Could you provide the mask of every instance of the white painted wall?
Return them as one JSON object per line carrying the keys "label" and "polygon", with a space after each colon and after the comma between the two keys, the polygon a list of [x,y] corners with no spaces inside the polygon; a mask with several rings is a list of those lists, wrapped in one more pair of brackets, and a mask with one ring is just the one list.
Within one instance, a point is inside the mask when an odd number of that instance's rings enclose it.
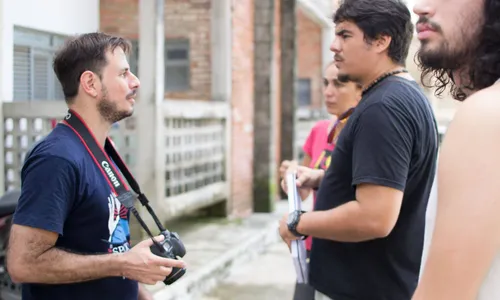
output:
{"label": "white painted wall", "polygon": [[325,69],[327,64],[328,64],[333,60],[334,54],[330,49],[330,47],[333,42],[335,38],[335,31],[334,26],[330,26],[332,27],[324,27],[322,30],[322,53],[323,73]]}
{"label": "white painted wall", "polygon": [[[4,11],[3,7],[6,0],[0,0],[0,102],[4,95],[3,90],[4,66],[4,54],[3,54],[5,51],[3,45],[4,22],[2,20],[4,19],[3,14],[4,16]],[[3,176],[1,179],[2,179],[3,182]]]}
{"label": "white painted wall", "polygon": [[322,52],[323,72],[326,67],[326,65],[330,63],[333,59],[334,54],[330,49],[330,47],[333,42],[335,38],[335,25],[333,22],[333,14],[335,7],[331,1],[330,1],[328,6],[325,2],[324,10],[323,10],[328,22],[327,26],[324,26],[322,30]]}
{"label": "white painted wall", "polygon": [[0,3],[0,20],[1,24],[0,43],[0,74],[2,72],[0,92],[0,99],[3,101],[12,101],[13,93],[13,38],[14,26],[20,26],[42,31],[67,35],[96,31],[99,29],[99,0],[0,0],[3,4],[3,8]]}

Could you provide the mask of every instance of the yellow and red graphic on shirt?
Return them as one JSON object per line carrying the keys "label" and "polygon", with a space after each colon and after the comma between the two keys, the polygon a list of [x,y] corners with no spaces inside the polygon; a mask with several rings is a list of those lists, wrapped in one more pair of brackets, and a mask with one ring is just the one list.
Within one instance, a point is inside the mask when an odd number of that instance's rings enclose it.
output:
{"label": "yellow and red graphic on shirt", "polygon": [[327,170],[330,165],[331,159],[331,155],[333,151],[333,149],[324,149],[314,164],[314,168],[316,169],[320,169]]}

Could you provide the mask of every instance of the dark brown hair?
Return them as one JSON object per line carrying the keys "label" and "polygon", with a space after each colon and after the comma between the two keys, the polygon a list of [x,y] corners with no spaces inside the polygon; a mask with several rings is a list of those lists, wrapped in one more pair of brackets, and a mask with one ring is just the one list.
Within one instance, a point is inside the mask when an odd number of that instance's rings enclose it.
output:
{"label": "dark brown hair", "polygon": [[363,32],[365,41],[369,43],[384,35],[392,37],[388,52],[389,57],[396,63],[405,67],[413,34],[414,27],[412,23],[410,11],[405,3],[401,0],[342,0],[333,17],[334,23],[338,24],[345,21],[350,21],[357,25]]}
{"label": "dark brown hair", "polygon": [[99,32],[89,33],[76,36],[67,40],[64,45],[56,54],[53,61],[53,68],[56,75],[62,86],[66,102],[70,104],[77,95],[80,83],[80,77],[86,71],[91,71],[96,74],[101,78],[103,68],[107,65],[106,54],[109,51],[113,51],[118,47],[122,48],[127,55],[131,48],[129,42],[122,38]]}

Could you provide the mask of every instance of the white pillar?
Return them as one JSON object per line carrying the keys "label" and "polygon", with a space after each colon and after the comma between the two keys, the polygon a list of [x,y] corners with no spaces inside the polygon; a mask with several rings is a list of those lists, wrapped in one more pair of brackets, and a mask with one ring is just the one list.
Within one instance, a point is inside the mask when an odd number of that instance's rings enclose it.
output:
{"label": "white pillar", "polygon": [[323,73],[328,63],[329,63],[334,60],[333,59],[334,54],[333,53],[330,49],[330,47],[335,38],[335,30],[333,24],[333,20],[332,22],[332,26],[328,27],[323,27],[322,30],[322,59]]}
{"label": "white pillar", "polygon": [[4,89],[3,84],[4,76],[3,72],[5,60],[3,56],[4,56],[4,42],[3,40],[5,27],[4,10],[4,0],[0,0],[0,101],[4,102],[3,101],[4,95]]}
{"label": "white pillar", "polygon": [[226,146],[225,150],[226,162],[226,175],[227,193],[228,197],[226,205],[226,211],[232,211],[232,204],[231,173],[232,161],[231,152],[231,136],[232,120],[231,115],[232,87],[232,14],[231,10],[232,0],[211,0],[211,59],[212,101],[221,101],[226,103],[227,116],[226,123]]}
{"label": "white pillar", "polygon": [[[163,116],[164,88],[164,0],[139,0],[139,69],[138,74],[141,84],[135,115],[137,127],[137,135],[136,170],[139,183],[162,222],[168,211],[163,205],[165,197],[165,140]],[[143,213],[144,218],[154,232],[158,232],[148,213]]]}
{"label": "white pillar", "polygon": [[1,48],[0,53],[0,97],[2,102],[11,102],[13,99],[13,56],[14,36],[13,17],[11,12],[9,15],[9,9],[11,9],[13,1],[5,0],[0,0],[0,11],[0,44]]}
{"label": "white pillar", "polygon": [[4,38],[5,23],[4,13],[5,15],[4,6],[4,2],[7,0],[0,0],[0,114],[1,118],[0,126],[0,130],[2,138],[0,140],[0,145],[1,149],[0,154],[0,192],[3,193],[5,189],[4,178],[4,160],[5,156],[4,145],[4,135],[3,137],[4,127],[3,104],[4,100],[4,77],[5,77],[3,73],[5,61],[4,56],[4,50],[5,46],[3,42]]}
{"label": "white pillar", "polygon": [[232,37],[231,8],[231,0],[211,0],[211,48],[212,94],[212,100],[219,101],[230,101],[231,97],[232,85],[231,83],[232,75],[231,63],[232,59]]}

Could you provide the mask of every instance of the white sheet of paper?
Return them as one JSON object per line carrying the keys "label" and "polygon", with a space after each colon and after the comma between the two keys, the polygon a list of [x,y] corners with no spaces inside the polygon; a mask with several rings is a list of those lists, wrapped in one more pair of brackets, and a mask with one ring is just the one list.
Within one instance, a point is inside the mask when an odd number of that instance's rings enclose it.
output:
{"label": "white sheet of paper", "polygon": [[[304,240],[296,240],[291,242],[291,252],[293,261],[297,276],[297,283],[308,283],[308,274],[307,255],[306,248]],[[289,212],[302,209],[302,201],[299,194],[298,189],[296,185],[296,173],[295,172],[287,174],[288,201],[289,207]]]}

